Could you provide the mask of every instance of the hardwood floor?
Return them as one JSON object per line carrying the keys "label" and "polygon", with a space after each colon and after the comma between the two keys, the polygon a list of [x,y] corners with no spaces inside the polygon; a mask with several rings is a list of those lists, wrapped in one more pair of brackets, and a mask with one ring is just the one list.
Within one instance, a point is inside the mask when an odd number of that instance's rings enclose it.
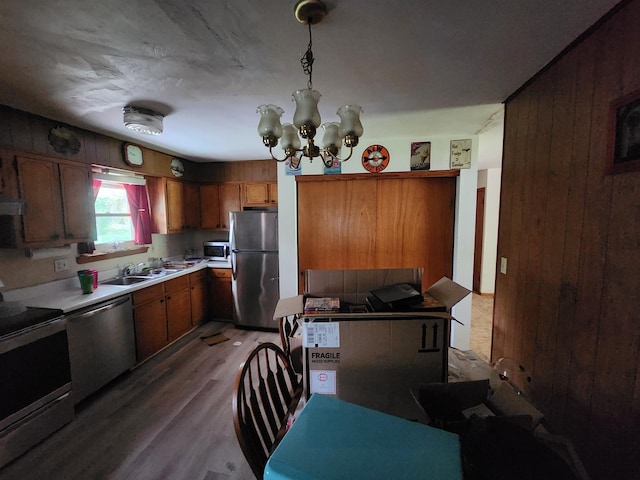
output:
{"label": "hardwood floor", "polygon": [[[237,480],[253,479],[252,474],[236,440],[232,417],[232,397],[233,385],[238,368],[254,347],[265,340],[280,344],[278,333],[236,329],[230,324],[211,322],[201,326],[139,367],[124,375],[80,405],[74,420],[24,455],[0,471],[0,480],[86,480],[103,479]],[[222,329],[229,340],[209,347],[199,336]],[[489,352],[486,344],[475,347],[482,353]],[[239,347],[232,344],[237,341],[243,342]]]}
{"label": "hardwood floor", "polygon": [[470,342],[470,349],[476,353],[479,357],[488,362],[490,362],[491,353],[494,295],[480,295],[474,292],[472,299],[472,304]]}
{"label": "hardwood floor", "polygon": [[[131,372],[121,377],[106,388],[81,404],[74,420],[40,444],[0,471],[0,479],[4,480],[147,479],[196,480],[249,479],[253,476],[236,440],[232,417],[232,397],[233,385],[238,368],[250,351],[261,342],[270,341],[279,344],[279,334],[235,329],[230,324],[207,323]],[[222,327],[229,340],[210,347],[199,336]],[[242,342],[241,346],[233,346],[236,341]]]}

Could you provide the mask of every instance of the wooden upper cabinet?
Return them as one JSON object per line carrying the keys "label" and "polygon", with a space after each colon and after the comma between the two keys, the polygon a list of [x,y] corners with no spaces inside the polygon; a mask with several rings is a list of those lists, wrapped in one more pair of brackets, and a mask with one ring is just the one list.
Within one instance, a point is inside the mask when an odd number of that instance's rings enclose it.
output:
{"label": "wooden upper cabinet", "polygon": [[91,170],[89,165],[61,162],[43,157],[39,158],[23,157],[16,157],[20,196],[25,201],[25,212],[22,218],[22,240],[21,244],[27,247],[50,246],[62,245],[80,241],[92,241],[95,229],[95,221],[92,188]]}
{"label": "wooden upper cabinet", "polygon": [[25,203],[25,211],[22,219],[24,244],[45,244],[49,242],[56,242],[64,237],[62,222],[62,206],[59,191],[59,177],[57,165],[50,161],[43,161],[30,158],[17,157],[17,162],[20,196]]}
{"label": "wooden upper cabinet", "polygon": [[166,191],[167,221],[167,233],[173,233],[182,231],[184,226],[184,208],[183,185],[180,181],[167,179],[165,187]]}
{"label": "wooden upper cabinet", "polygon": [[220,222],[219,184],[206,184],[200,186],[201,224],[202,228],[209,229],[214,229],[219,228]]}
{"label": "wooden upper cabinet", "polygon": [[184,210],[183,187],[181,181],[160,177],[147,177],[147,187],[149,195],[153,224],[153,232],[164,234],[177,233],[182,231],[184,226]]}
{"label": "wooden upper cabinet", "polygon": [[201,227],[201,216],[200,193],[198,184],[186,183],[183,186],[184,202],[183,201],[184,222],[184,227],[188,229],[197,229]]}
{"label": "wooden upper cabinet", "polygon": [[243,201],[244,206],[273,206],[277,205],[278,197],[277,183],[273,182],[259,182],[261,183],[248,182],[243,185],[243,190],[244,194]]}
{"label": "wooden upper cabinet", "polygon": [[224,230],[228,230],[230,226],[229,223],[229,212],[241,210],[242,206],[241,197],[241,187],[239,183],[222,183],[220,186],[219,196],[220,194],[220,228]]}
{"label": "wooden upper cabinet", "polygon": [[77,241],[83,241],[94,237],[95,227],[95,213],[91,170],[87,166],[81,165],[60,164],[59,168],[63,213],[63,221],[66,239]]}
{"label": "wooden upper cabinet", "polygon": [[300,274],[309,269],[328,270],[361,269],[422,268],[423,291],[445,275],[451,278],[453,270],[453,245],[456,181],[456,177],[395,177],[363,175],[333,181],[305,179],[297,182],[298,196],[298,247]]}
{"label": "wooden upper cabinet", "polygon": [[203,228],[225,230],[229,230],[229,212],[241,210],[242,205],[241,198],[241,183],[220,183],[218,184],[206,184],[200,186],[201,215],[202,219],[201,224]]}

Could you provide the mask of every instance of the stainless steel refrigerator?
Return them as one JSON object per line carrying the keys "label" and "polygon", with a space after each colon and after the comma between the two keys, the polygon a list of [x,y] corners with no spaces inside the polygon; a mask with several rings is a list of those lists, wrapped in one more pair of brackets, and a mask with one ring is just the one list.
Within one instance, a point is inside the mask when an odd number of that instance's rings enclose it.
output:
{"label": "stainless steel refrigerator", "polygon": [[277,324],[273,319],[276,304],[279,298],[278,224],[278,212],[256,211],[230,212],[230,231],[229,235],[231,255],[232,279],[232,289],[234,302],[233,321],[239,326],[277,330]]}

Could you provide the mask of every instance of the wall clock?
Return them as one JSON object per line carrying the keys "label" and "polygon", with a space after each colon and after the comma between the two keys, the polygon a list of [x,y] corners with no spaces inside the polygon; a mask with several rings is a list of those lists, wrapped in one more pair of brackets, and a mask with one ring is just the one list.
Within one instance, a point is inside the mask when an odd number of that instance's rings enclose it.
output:
{"label": "wall clock", "polygon": [[388,165],[390,160],[390,156],[387,148],[381,145],[371,145],[365,149],[362,155],[362,164],[365,169],[370,172],[377,173],[383,171]]}
{"label": "wall clock", "polygon": [[124,144],[124,160],[128,165],[136,167],[142,166],[144,162],[143,153],[142,148],[137,145],[129,143]]}

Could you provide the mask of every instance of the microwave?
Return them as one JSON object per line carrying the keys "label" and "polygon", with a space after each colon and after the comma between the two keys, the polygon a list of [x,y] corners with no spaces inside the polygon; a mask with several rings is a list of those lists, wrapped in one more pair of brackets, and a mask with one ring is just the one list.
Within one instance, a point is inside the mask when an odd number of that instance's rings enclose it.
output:
{"label": "microwave", "polygon": [[219,241],[207,241],[203,243],[203,256],[211,260],[216,261],[227,261],[229,257],[230,253],[230,246],[229,242]]}

